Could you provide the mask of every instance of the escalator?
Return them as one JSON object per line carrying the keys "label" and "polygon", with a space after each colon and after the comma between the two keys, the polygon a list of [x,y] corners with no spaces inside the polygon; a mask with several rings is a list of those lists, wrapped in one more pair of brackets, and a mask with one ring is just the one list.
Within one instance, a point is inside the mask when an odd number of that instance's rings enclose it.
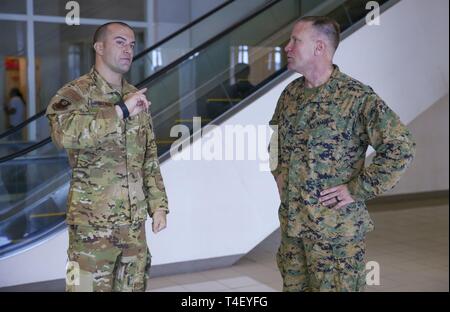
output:
{"label": "escalator", "polygon": [[[268,2],[258,10],[195,47],[179,51],[162,67],[152,65],[164,52],[159,46],[149,50],[138,59],[142,64],[133,68],[129,78],[133,82],[134,77],[147,77],[134,84],[139,88],[148,87],[147,97],[153,102],[151,109],[161,163],[170,158],[169,150],[172,144],[178,137],[171,137],[171,128],[176,125],[183,125],[193,132],[193,116],[201,117],[201,126],[218,124],[252,103],[243,99],[254,96],[262,89],[270,87],[271,83],[287,71],[284,47],[288,43],[293,23],[302,15],[328,15],[336,19],[344,31],[362,20],[367,12],[365,5],[367,1],[353,0],[346,1],[288,0],[277,0]],[[0,156],[0,259],[12,256],[45,241],[65,228],[64,220],[70,176],[70,170],[64,150],[57,150],[48,137],[39,142],[26,147],[12,154]],[[389,1],[378,1],[381,5]]]}

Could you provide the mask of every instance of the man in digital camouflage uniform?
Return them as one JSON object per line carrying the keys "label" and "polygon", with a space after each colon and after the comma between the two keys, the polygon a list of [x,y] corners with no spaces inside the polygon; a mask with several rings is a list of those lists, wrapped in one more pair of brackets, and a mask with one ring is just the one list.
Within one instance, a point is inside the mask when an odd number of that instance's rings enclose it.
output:
{"label": "man in digital camouflage uniform", "polygon": [[68,199],[67,219],[69,235],[68,261],[66,291],[144,291],[151,258],[146,242],[145,223],[148,213],[153,219],[153,232],[157,233],[166,227],[166,214],[168,210],[168,203],[158,161],[154,133],[148,108],[150,104],[144,93],[146,89],[138,90],[123,79],[122,75],[128,71],[132,62],[135,39],[133,30],[127,24],[114,22],[99,27],[94,35],[95,65],[90,72],[60,89],[52,99],[47,109],[53,143],[67,150],[72,171],[72,177]]}
{"label": "man in digital camouflage uniform", "polygon": [[[378,195],[394,186],[413,159],[415,144],[408,130],[396,115],[370,87],[340,72],[339,68],[333,64],[333,55],[339,43],[340,26],[333,20],[323,17],[305,17],[295,24],[290,41],[286,48],[289,69],[304,75],[288,85],[281,95],[270,124],[278,127],[278,166],[272,172],[276,180],[281,199],[279,214],[282,237],[276,260],[283,279],[283,291],[363,291],[365,284],[365,234],[373,229],[373,224],[364,202]],[[377,151],[371,165],[365,166],[366,150],[370,144]]]}

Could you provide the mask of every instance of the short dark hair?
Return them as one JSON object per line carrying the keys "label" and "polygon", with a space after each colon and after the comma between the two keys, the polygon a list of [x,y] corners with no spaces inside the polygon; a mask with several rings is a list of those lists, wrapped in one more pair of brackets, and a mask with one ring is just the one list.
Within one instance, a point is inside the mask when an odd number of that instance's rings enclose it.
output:
{"label": "short dark hair", "polygon": [[311,23],[315,30],[326,36],[332,45],[335,51],[338,47],[340,42],[340,27],[336,20],[326,16],[306,16],[299,19],[298,22],[311,22]]}
{"label": "short dark hair", "polygon": [[111,21],[113,22],[109,22],[102,25],[97,28],[94,34],[93,40],[93,44],[103,39],[106,33],[107,28],[109,25],[116,24],[126,27],[127,27],[132,30],[133,30],[128,24],[123,22],[117,21]]}

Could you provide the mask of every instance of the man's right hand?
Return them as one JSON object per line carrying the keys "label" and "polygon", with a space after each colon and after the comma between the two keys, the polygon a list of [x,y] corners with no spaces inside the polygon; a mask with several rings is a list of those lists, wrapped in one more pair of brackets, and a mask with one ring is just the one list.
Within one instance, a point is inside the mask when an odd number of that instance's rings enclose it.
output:
{"label": "man's right hand", "polygon": [[[144,88],[134,93],[130,94],[125,98],[124,99],[124,104],[127,106],[130,116],[134,116],[138,114],[143,111],[147,111],[151,103],[147,99],[145,95],[147,88]],[[118,111],[119,115],[119,116],[123,116],[121,112]]]}

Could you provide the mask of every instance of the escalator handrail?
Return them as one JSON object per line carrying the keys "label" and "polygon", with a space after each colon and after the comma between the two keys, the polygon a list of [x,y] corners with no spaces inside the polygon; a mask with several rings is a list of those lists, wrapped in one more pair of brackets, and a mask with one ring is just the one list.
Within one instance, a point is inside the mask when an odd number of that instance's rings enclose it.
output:
{"label": "escalator handrail", "polygon": [[149,47],[140,52],[134,56],[133,61],[133,62],[141,58],[147,54],[151,51],[155,49],[159,46],[164,44],[185,31],[191,28],[202,21],[209,17],[218,11],[224,8],[229,5],[236,0],[228,0],[214,9],[205,14],[191,22],[177,31],[166,37],[160,41]]}
{"label": "escalator handrail", "polygon": [[51,142],[51,137],[47,137],[39,142],[21,150],[17,152],[0,158],[0,164],[8,161],[13,159],[24,155],[45,145]]}
{"label": "escalator handrail", "polygon": [[18,131],[19,131],[30,123],[38,119],[44,115],[45,114],[45,110],[42,110],[42,111],[29,118],[18,125],[14,127],[9,129],[0,135],[0,140],[5,137],[9,136],[9,135]]}

